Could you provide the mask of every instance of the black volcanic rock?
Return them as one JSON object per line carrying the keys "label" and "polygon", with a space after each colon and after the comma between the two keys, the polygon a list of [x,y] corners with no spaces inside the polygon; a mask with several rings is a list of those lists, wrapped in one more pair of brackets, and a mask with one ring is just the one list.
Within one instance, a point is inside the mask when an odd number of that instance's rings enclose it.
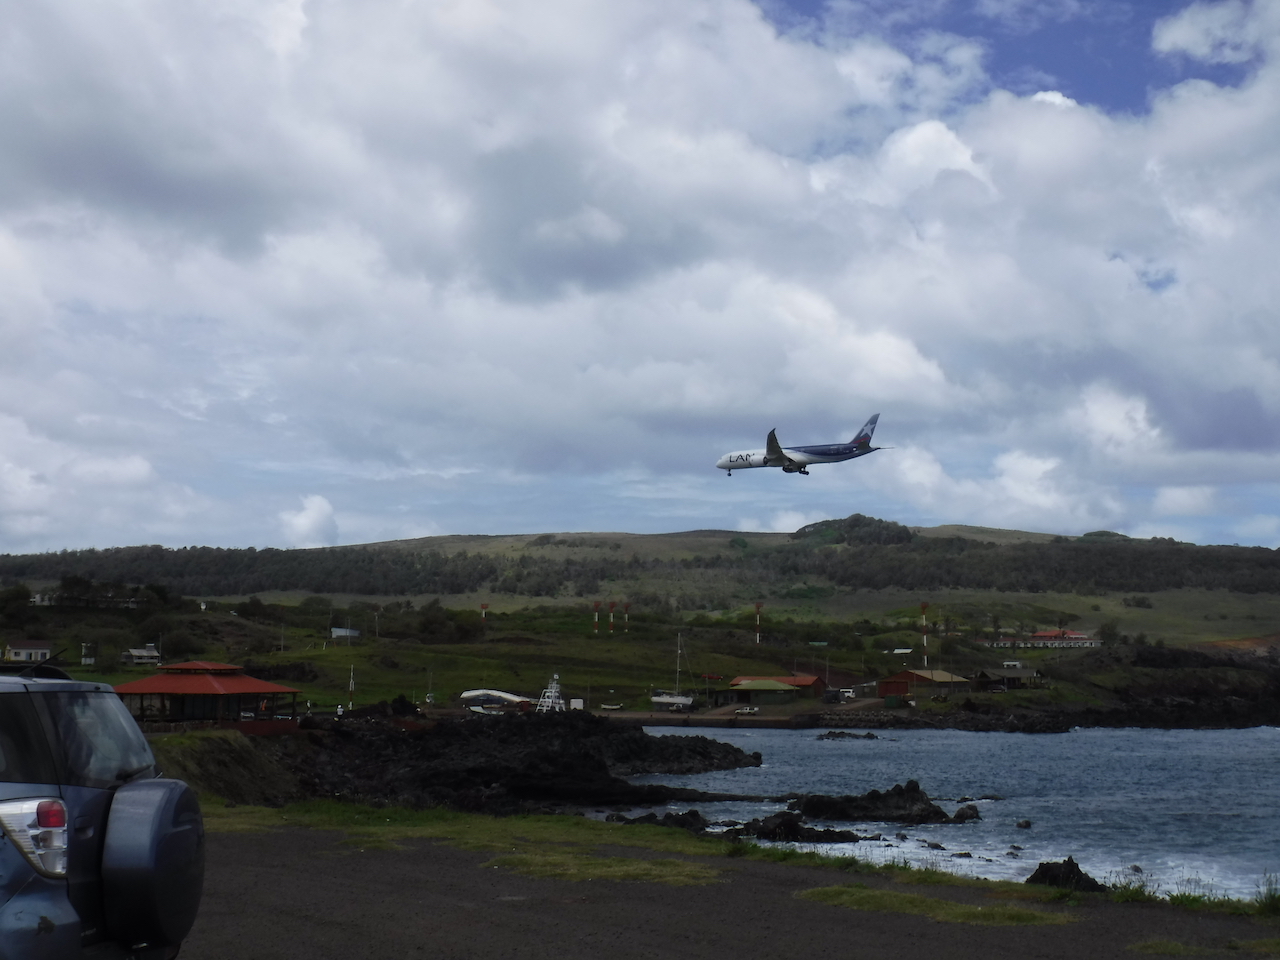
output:
{"label": "black volcanic rock", "polygon": [[276,761],[294,774],[304,795],[341,798],[363,803],[415,807],[441,806],[494,813],[549,811],[571,806],[650,805],[690,799],[720,799],[719,795],[659,785],[631,785],[616,773],[696,772],[760,764],[759,754],[750,755],[730,745],[697,737],[651,737],[640,730],[577,711],[568,713],[500,716],[399,725],[389,720],[373,719],[323,723],[296,736],[261,742],[260,749],[273,751]]}
{"label": "black volcanic rock", "polygon": [[840,842],[856,842],[866,839],[855,832],[814,828],[805,823],[800,814],[789,811],[783,811],[724,832],[722,836],[731,839],[751,837],[761,840],[777,842],[835,843]]}
{"label": "black volcanic rock", "polygon": [[1060,862],[1041,862],[1035,871],[1025,882],[1029,884],[1038,884],[1084,892],[1107,892],[1107,887],[1083,872],[1071,856]]}
{"label": "black volcanic rock", "polygon": [[845,796],[809,795],[791,801],[788,808],[811,820],[846,821],[884,821],[911,824],[940,823],[954,822],[950,816],[930,800],[914,779],[903,785],[899,784],[887,791],[872,790],[860,796]]}

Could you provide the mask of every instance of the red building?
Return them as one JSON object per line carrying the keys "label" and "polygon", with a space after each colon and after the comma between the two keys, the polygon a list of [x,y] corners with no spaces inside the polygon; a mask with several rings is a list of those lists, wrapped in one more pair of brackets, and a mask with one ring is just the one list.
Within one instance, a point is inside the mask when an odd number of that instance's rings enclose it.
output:
{"label": "red building", "polygon": [[196,661],[160,666],[159,674],[119,685],[114,689],[137,720],[238,722],[244,720],[269,720],[278,716],[297,717],[297,690],[244,675],[242,666]]}
{"label": "red building", "polygon": [[930,694],[968,689],[969,679],[940,670],[907,670],[882,679],[877,683],[877,693],[878,697],[897,696],[914,696],[919,691],[926,691]]}

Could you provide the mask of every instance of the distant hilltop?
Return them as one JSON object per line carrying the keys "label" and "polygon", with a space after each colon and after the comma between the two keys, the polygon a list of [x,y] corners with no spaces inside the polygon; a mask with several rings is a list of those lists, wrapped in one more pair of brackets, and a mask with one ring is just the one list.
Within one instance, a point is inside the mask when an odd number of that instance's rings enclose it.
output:
{"label": "distant hilltop", "polygon": [[705,530],[666,534],[588,533],[431,537],[362,545],[292,550],[141,546],[0,557],[0,587],[23,583],[33,593],[75,576],[95,583],[159,585],[188,597],[244,596],[268,591],[361,596],[496,596],[543,598],[565,602],[624,597],[638,609],[717,610],[769,598],[823,600],[839,592],[893,588],[919,590],[955,588],[1090,596],[1099,591],[1141,593],[1180,588],[1226,589],[1243,593],[1280,593],[1280,552],[1259,547],[1197,546],[1165,538],[1137,539],[1104,530],[1073,537],[961,525],[915,528],[856,513],[848,518],[811,523],[790,534]]}

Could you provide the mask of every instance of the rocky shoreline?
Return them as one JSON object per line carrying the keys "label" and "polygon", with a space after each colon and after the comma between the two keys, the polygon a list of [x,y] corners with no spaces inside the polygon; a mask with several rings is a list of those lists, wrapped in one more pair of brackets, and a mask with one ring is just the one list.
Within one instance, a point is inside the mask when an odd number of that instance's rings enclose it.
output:
{"label": "rocky shoreline", "polygon": [[836,796],[817,794],[804,794],[770,798],[788,804],[788,810],[748,821],[708,821],[695,809],[680,814],[668,813],[660,817],[653,813],[631,818],[615,813],[606,817],[608,821],[629,824],[650,824],[677,827],[699,835],[712,835],[731,840],[753,839],[774,842],[839,843],[882,840],[881,834],[861,835],[853,831],[815,827],[808,821],[841,822],[884,822],[902,825],[941,824],[962,824],[982,819],[974,803],[965,803],[951,816],[930,799],[915,780],[911,780],[885,791],[872,790],[864,794]]}
{"label": "rocky shoreline", "polygon": [[860,710],[823,712],[816,717],[816,725],[833,729],[951,729],[980,732],[1064,733],[1076,728],[1225,729],[1280,725],[1280,701],[1259,701],[1230,696],[1198,700],[1183,697],[1169,696],[1104,707],[1045,709],[1010,707],[967,699],[946,713],[902,710]]}
{"label": "rocky shoreline", "polygon": [[759,765],[761,756],[706,737],[656,737],[576,710],[570,713],[426,721],[375,719],[305,722],[294,735],[271,737],[214,736],[170,749],[158,743],[163,769],[231,802],[277,806],[300,799],[329,798],[374,805],[419,808],[436,806],[496,814],[555,812],[586,807],[626,807],[656,805],[679,800],[747,799],[659,785],[634,785],[621,778],[645,773],[684,774]]}

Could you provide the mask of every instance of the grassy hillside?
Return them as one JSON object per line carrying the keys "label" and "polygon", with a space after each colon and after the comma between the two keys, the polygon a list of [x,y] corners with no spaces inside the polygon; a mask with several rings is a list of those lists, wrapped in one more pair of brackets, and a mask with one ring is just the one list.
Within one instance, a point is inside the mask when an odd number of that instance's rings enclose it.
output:
{"label": "grassy hillside", "polygon": [[[534,696],[558,672],[571,697],[641,705],[652,689],[674,686],[676,634],[683,634],[690,659],[681,669],[688,676],[815,672],[841,684],[924,665],[919,632],[920,604],[929,603],[930,665],[962,673],[1008,656],[981,648],[976,641],[1065,625],[1124,644],[1178,647],[1280,634],[1280,555],[1262,548],[1200,547],[1161,540],[1136,541],[1103,530],[1076,538],[958,526],[918,529],[858,515],[781,534],[698,531],[660,535],[614,533],[437,537],[323,550],[244,550],[136,548],[0,557],[0,642],[45,638],[74,663],[85,645],[95,650],[113,683],[130,676],[112,666],[122,649],[155,641],[169,660],[202,657],[283,669],[282,680],[329,706],[344,698],[352,666],[360,699],[451,697],[470,687],[497,686]],[[334,646],[330,628],[349,626],[363,632],[360,644]],[[754,643],[756,602],[763,603],[763,644]],[[30,606],[32,592],[54,597],[50,606]],[[608,602],[616,602],[614,637],[608,638]],[[593,634],[593,608],[601,602],[600,634]],[[1019,659],[1041,660],[1058,654],[1018,652]]]}

